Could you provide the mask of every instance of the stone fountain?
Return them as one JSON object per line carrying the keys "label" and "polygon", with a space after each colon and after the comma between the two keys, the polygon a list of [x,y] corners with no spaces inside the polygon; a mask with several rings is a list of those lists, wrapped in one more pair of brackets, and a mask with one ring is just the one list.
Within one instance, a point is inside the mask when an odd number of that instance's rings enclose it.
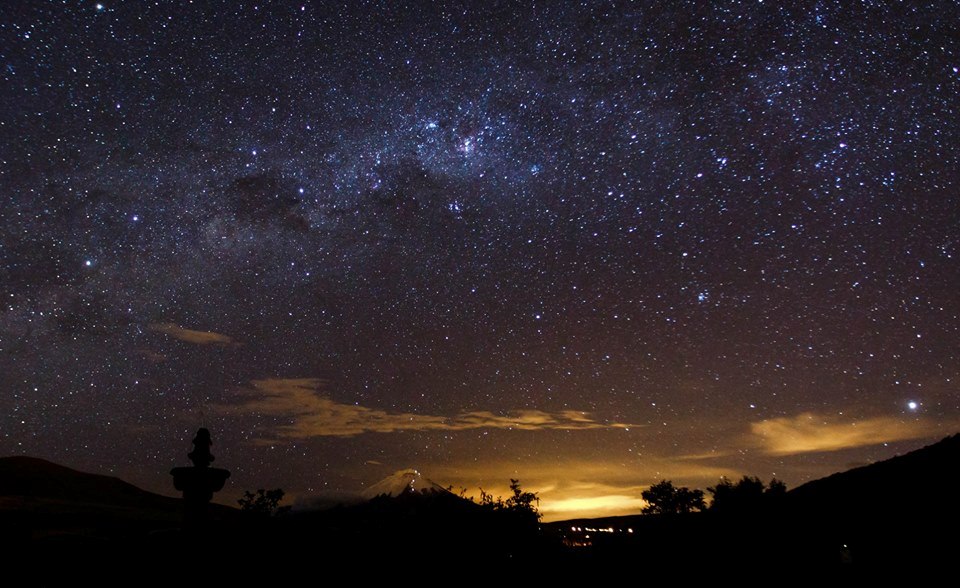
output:
{"label": "stone fountain", "polygon": [[184,523],[186,528],[196,528],[202,525],[206,519],[208,505],[212,498],[214,493],[222,489],[226,480],[231,475],[228,470],[210,467],[210,463],[214,460],[214,456],[209,452],[212,442],[209,430],[205,428],[200,428],[192,442],[195,449],[187,455],[194,465],[190,467],[175,467],[170,472],[174,479],[174,485],[176,489],[182,492],[184,501]]}

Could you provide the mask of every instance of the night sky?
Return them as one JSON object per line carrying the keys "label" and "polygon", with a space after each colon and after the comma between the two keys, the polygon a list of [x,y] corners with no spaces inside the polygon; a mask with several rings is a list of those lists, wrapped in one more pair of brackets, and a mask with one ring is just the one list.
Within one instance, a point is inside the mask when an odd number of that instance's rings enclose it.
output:
{"label": "night sky", "polygon": [[547,518],[638,512],[641,490],[662,478],[702,488],[724,475],[778,476],[790,485],[916,448],[960,430],[960,267],[960,37],[960,6],[952,2],[343,2],[104,2],[5,2],[0,23],[0,455],[29,454],[172,494],[169,467],[186,464],[192,435],[201,424],[213,430],[216,464],[234,473],[220,500],[232,501],[246,489],[282,487],[294,498],[354,493],[400,469],[416,468],[439,484],[504,491],[511,476],[539,494]]}

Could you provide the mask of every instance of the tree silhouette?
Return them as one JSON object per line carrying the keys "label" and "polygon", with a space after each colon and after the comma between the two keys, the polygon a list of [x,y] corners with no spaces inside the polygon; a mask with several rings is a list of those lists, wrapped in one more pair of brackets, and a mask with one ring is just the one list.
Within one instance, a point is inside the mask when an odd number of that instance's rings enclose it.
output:
{"label": "tree silhouette", "polygon": [[263,516],[278,515],[290,510],[290,506],[280,507],[279,504],[285,494],[283,490],[279,488],[270,490],[260,489],[255,494],[245,490],[244,495],[238,502],[242,511]]}
{"label": "tree silhouette", "polygon": [[[538,521],[542,516],[539,510],[539,498],[537,493],[524,491],[518,479],[510,479],[510,486],[512,494],[505,500],[501,497],[496,497],[480,488],[480,498],[476,503],[491,510],[514,513]],[[471,496],[470,500],[475,501]]]}
{"label": "tree silhouette", "polygon": [[772,479],[768,488],[758,477],[743,476],[738,482],[734,483],[728,478],[721,478],[717,485],[707,489],[713,496],[710,509],[717,511],[739,511],[753,509],[772,504],[786,494],[786,484],[776,478]]}
{"label": "tree silhouette", "polygon": [[518,479],[511,479],[510,488],[513,494],[504,503],[505,508],[512,511],[523,513],[527,513],[539,520],[541,516],[539,509],[539,497],[536,493],[523,490]]}
{"label": "tree silhouette", "polygon": [[641,493],[641,497],[648,503],[641,511],[645,514],[670,514],[687,513],[705,510],[704,494],[702,490],[684,487],[676,488],[669,480],[662,480]]}
{"label": "tree silhouette", "polygon": [[766,496],[775,497],[779,497],[785,495],[787,490],[787,486],[783,481],[773,478],[769,484],[765,493]]}

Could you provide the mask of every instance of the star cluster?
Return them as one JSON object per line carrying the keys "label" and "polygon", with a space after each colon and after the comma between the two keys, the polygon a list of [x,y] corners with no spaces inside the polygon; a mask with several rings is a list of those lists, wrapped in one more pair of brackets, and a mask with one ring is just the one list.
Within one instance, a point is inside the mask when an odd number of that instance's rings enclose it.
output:
{"label": "star cluster", "polygon": [[470,484],[526,477],[555,500],[639,495],[638,488],[666,476],[701,485],[724,473],[784,477],[790,485],[956,431],[958,421],[958,229],[960,46],[953,32],[958,7],[945,3],[603,2],[37,2],[6,7],[0,19],[0,298],[0,452],[42,455],[74,466],[115,472],[157,490],[201,422],[213,428],[221,461],[245,487],[281,485],[297,494],[355,488],[412,464],[442,482]]}

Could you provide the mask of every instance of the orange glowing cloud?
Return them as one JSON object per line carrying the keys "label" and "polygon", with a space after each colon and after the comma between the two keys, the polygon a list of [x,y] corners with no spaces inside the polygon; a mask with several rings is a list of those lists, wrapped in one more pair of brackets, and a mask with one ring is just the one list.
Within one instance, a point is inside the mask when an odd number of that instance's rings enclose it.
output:
{"label": "orange glowing cloud", "polygon": [[937,435],[938,429],[934,424],[923,420],[902,420],[890,417],[876,417],[857,420],[840,421],[810,412],[791,417],[781,417],[752,423],[750,427],[753,440],[768,454],[778,456],[815,452],[826,452],[890,442],[918,439]]}
{"label": "orange glowing cloud", "polygon": [[209,331],[202,331],[183,328],[173,323],[154,323],[147,326],[150,330],[162,333],[174,338],[194,344],[203,345],[229,345],[234,344],[234,339],[226,335]]}
{"label": "orange glowing cloud", "polygon": [[432,479],[467,489],[467,495],[475,494],[479,486],[495,496],[509,496],[505,473],[519,478],[524,489],[538,493],[540,500],[539,507],[545,522],[575,518],[613,516],[639,514],[645,503],[641,497],[642,491],[661,479],[671,479],[679,485],[703,488],[715,482],[722,476],[733,476],[735,470],[676,459],[672,457],[647,455],[628,466],[619,456],[601,457],[593,460],[573,459],[560,460],[549,456],[537,456],[526,459],[518,471],[518,463],[508,460],[491,460],[468,464],[430,465],[429,474]]}
{"label": "orange glowing cloud", "polygon": [[606,423],[593,420],[587,412],[567,410],[555,413],[527,409],[498,414],[488,411],[464,412],[454,416],[446,416],[412,413],[397,413],[351,404],[340,403],[318,393],[323,383],[320,379],[306,378],[302,379],[268,379],[251,381],[253,389],[245,391],[243,400],[237,404],[216,406],[219,411],[237,414],[253,413],[290,419],[291,423],[277,426],[270,432],[281,437],[299,439],[328,436],[346,437],[371,432],[386,433],[404,431],[452,431],[488,428],[497,429],[542,430],[628,429],[631,425],[620,423]]}
{"label": "orange glowing cloud", "polygon": [[561,498],[555,498],[545,503],[541,509],[545,521],[560,520],[568,518],[615,516],[632,513],[637,515],[646,504],[643,499],[637,496],[615,493],[598,495]]}

